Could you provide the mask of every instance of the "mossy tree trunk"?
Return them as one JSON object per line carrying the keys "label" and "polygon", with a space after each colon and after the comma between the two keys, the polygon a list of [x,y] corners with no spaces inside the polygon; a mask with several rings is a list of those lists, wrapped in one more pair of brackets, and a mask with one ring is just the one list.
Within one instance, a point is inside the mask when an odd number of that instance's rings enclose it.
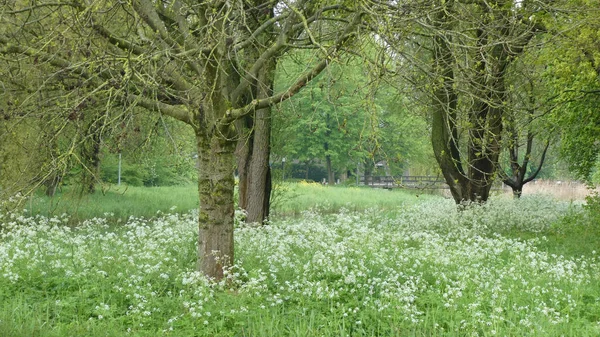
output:
{"label": "mossy tree trunk", "polygon": [[231,140],[224,138],[217,134],[196,131],[197,146],[199,158],[198,187],[200,204],[199,213],[198,260],[198,269],[208,276],[217,280],[222,279],[224,275],[224,269],[232,266],[234,257],[233,223],[234,209],[233,191],[234,187],[234,155],[235,143]]}

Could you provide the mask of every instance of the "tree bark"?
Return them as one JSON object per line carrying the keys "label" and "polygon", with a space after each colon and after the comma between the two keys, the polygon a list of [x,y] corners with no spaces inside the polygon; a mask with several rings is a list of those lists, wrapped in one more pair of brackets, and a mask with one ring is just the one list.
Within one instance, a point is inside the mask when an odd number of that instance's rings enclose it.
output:
{"label": "tree bark", "polygon": [[[467,199],[465,186],[468,184],[462,164],[458,145],[457,112],[458,96],[455,89],[455,78],[453,67],[453,56],[448,45],[452,37],[435,36],[433,53],[434,59],[434,72],[441,75],[442,81],[434,88],[433,97],[432,120],[432,131],[431,136],[433,151],[452,196],[458,205]],[[441,12],[438,18],[439,22],[443,23],[447,20],[445,12]]]}
{"label": "tree bark", "polygon": [[[257,109],[253,116],[247,116],[242,120],[236,122],[239,137],[236,152],[239,177],[239,207],[247,212],[246,222],[262,224],[268,218],[270,209],[270,201],[272,186],[269,161],[271,146],[270,142],[271,134],[271,107]],[[259,83],[253,88],[254,93],[260,98],[268,97],[272,94],[273,74],[275,62],[269,62],[265,71],[259,77]]]}
{"label": "tree bark", "polygon": [[253,147],[254,134],[253,129],[253,120],[250,116],[246,116],[240,119],[235,122],[238,138],[235,153],[237,163],[238,181],[238,206],[239,208],[247,211],[248,207],[248,195],[249,177],[248,179],[251,157],[251,150]]}
{"label": "tree bark", "polygon": [[247,175],[247,190],[245,203],[248,223],[261,223],[268,218],[270,205],[271,183],[271,179],[269,162],[270,150],[271,114],[270,108],[265,108],[257,111],[255,115],[252,149],[249,162],[249,171]]}
{"label": "tree bark", "polygon": [[196,136],[199,160],[198,179],[198,187],[200,203],[199,216],[198,259],[197,266],[207,277],[217,280],[224,278],[224,269],[228,268],[233,265],[234,253],[233,227],[234,204],[233,200],[234,180],[234,156],[235,142],[222,137],[217,133],[209,134],[196,130]]}
{"label": "tree bark", "polygon": [[96,189],[96,184],[99,180],[100,166],[101,161],[100,154],[104,124],[104,118],[101,116],[96,116],[85,129],[82,136],[81,155],[83,165],[81,175],[81,192],[85,194],[93,194]]}
{"label": "tree bark", "polygon": [[329,155],[327,156],[326,157],[326,162],[328,178],[328,185],[334,185],[335,183],[335,175],[333,170],[331,161],[331,157]]}

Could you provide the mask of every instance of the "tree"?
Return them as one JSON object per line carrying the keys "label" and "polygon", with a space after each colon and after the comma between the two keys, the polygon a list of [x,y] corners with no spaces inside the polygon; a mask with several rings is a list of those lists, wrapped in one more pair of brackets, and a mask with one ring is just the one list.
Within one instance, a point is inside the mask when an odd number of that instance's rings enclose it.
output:
{"label": "tree", "polygon": [[544,11],[542,2],[524,1],[475,1],[451,0],[447,1],[436,1],[433,8],[424,19],[419,22],[419,37],[407,42],[396,43],[400,55],[406,55],[406,45],[415,50],[425,50],[426,54],[402,59],[413,62],[413,68],[422,72],[425,83],[421,82],[422,92],[430,101],[433,152],[456,203],[486,201],[495,178],[501,147],[502,123],[505,112],[508,89],[506,81],[507,70],[540,28],[535,15]]}
{"label": "tree", "polygon": [[[5,100],[2,116],[7,126],[1,132],[3,137],[18,142],[18,134],[28,132],[27,144],[33,144],[18,151],[12,151],[15,147],[6,142],[0,146],[6,151],[10,151],[10,161],[20,162],[19,155],[34,158],[27,168],[21,168],[19,173],[22,177],[27,176],[25,180],[12,186],[7,192],[26,191],[44,184],[47,196],[53,196],[58,186],[66,176],[78,175],[71,181],[80,185],[82,193],[93,193],[99,179],[100,149],[103,138],[112,132],[111,124],[107,122],[113,114],[109,99],[107,106],[99,106],[95,103],[102,100],[101,93],[87,90],[89,84],[65,73],[58,73],[46,62],[42,62],[37,58],[30,62],[23,58],[10,58],[12,54],[4,57],[0,75],[2,79],[2,95]],[[29,19],[35,22],[35,15]],[[53,76],[46,76],[49,72]]]}
{"label": "tree", "polygon": [[[274,137],[276,143],[280,143],[278,154],[282,157],[298,160],[304,163],[316,161],[325,165],[329,185],[335,184],[335,173],[346,171],[348,166],[353,167],[365,154],[360,148],[360,138],[364,133],[372,112],[367,102],[366,77],[361,74],[362,68],[359,60],[342,60],[332,64],[299,94],[281,106],[281,112],[274,121],[277,125]],[[306,59],[311,56],[305,52],[283,60],[280,64],[277,85],[284,87],[306,67]]]}
{"label": "tree", "polygon": [[[45,77],[67,76],[81,80],[86,86],[88,93],[100,94],[104,101],[114,101],[143,107],[152,112],[169,116],[189,125],[194,129],[199,159],[198,185],[200,201],[198,251],[198,269],[210,278],[221,279],[226,269],[233,264],[233,225],[234,155],[237,133],[234,122],[287,99],[296,93],[322,71],[341,49],[357,38],[358,30],[366,15],[363,3],[317,1],[213,1],[207,2],[134,0],[130,2],[109,1],[89,3],[83,2],[16,2],[7,6],[0,20],[0,53],[33,63],[42,62],[54,70]],[[294,47],[319,49],[318,60],[289,87],[272,94],[265,90],[262,94],[253,92],[253,87],[268,86],[260,77],[272,60]],[[270,29],[273,35],[272,43],[261,44],[259,38]]]}
{"label": "tree", "polygon": [[[512,188],[514,198],[520,198],[524,185],[535,179],[541,171],[545,161],[547,152],[553,138],[553,127],[547,117],[553,108],[551,102],[544,101],[544,91],[546,91],[538,77],[540,73],[536,66],[536,62],[529,57],[534,55],[524,55],[508,76],[512,90],[508,93],[507,106],[503,123],[504,134],[502,147],[507,154],[508,170],[501,166],[498,171],[499,175],[503,182]],[[537,152],[537,163],[534,160]]]}
{"label": "tree", "polygon": [[567,1],[565,14],[554,22],[555,29],[561,32],[552,38],[552,44],[548,44],[542,51],[541,60],[545,66],[542,79],[548,89],[547,96],[553,100],[556,106],[551,115],[553,122],[560,126],[561,136],[561,151],[563,156],[569,164],[571,170],[578,178],[591,182],[595,171],[599,169],[600,141],[600,114],[597,109],[600,102],[600,39],[600,10],[595,2],[584,0]]}
{"label": "tree", "polygon": [[[252,114],[248,114],[236,121],[238,139],[236,147],[237,167],[239,182],[239,199],[238,206],[246,212],[246,221],[250,223],[262,223],[269,217],[271,192],[270,148],[271,128],[271,106],[258,109]],[[244,96],[244,104],[248,104],[254,98],[264,99],[273,95],[273,88],[274,74],[278,58],[273,55],[271,59],[265,60],[261,70],[252,81]],[[254,36],[254,40],[247,48],[246,62],[250,64],[257,62],[261,55],[261,50],[267,50],[276,38],[274,26],[267,26]],[[247,23],[249,32],[257,32],[265,18],[273,21],[275,16],[274,7],[263,9],[265,15],[250,17]],[[287,38],[297,37],[291,35]]]}

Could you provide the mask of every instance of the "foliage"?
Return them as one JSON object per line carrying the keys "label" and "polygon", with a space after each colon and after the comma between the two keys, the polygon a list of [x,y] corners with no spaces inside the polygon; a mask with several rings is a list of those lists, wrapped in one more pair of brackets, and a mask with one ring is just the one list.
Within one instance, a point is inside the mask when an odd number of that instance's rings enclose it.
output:
{"label": "foliage", "polygon": [[119,335],[228,336],[237,334],[259,336],[350,335],[354,336],[419,335],[597,336],[600,331],[597,324],[600,267],[594,245],[578,256],[552,254],[541,248],[547,240],[543,237],[524,240],[505,235],[518,232],[542,233],[559,221],[569,206],[546,199],[524,198],[518,203],[508,200],[492,200],[484,206],[457,212],[455,204],[449,200],[436,200],[398,209],[392,218],[375,209],[326,215],[308,211],[300,218],[280,220],[259,228],[242,225],[236,228],[237,262],[226,273],[226,280],[210,284],[194,267],[197,214],[164,214],[153,220],[131,217],[117,228],[102,218],[91,219],[74,228],[66,226],[67,217],[46,218],[3,213],[0,249],[0,294],[5,305],[0,309],[0,334],[9,336],[33,334],[43,336],[85,335],[92,336]]}
{"label": "foliage", "polygon": [[190,127],[161,116],[154,116],[141,113],[135,113],[122,120],[118,131],[115,135],[104,142],[102,150],[101,177],[103,182],[118,183],[118,159],[120,153],[122,164],[122,181],[133,186],[163,186],[187,183],[197,178],[197,172],[196,149],[193,131]]}
{"label": "foliage", "polygon": [[589,223],[600,231],[600,194],[597,190],[586,198],[586,205],[584,205],[584,209],[587,211],[589,218]]}
{"label": "foliage", "polygon": [[[364,102],[365,97],[364,79],[359,79],[357,75],[361,70],[359,64],[353,61],[351,65],[341,65],[337,63],[331,65],[300,93],[280,106],[281,112],[276,115],[274,131],[276,155],[292,160],[297,160],[304,164],[317,160],[324,166],[327,160],[336,172],[342,171],[365,156],[358,148],[360,139],[365,125],[369,118],[369,113]],[[303,62],[291,59],[281,64],[279,86],[288,86],[288,82],[304,70]]]}
{"label": "foliage", "polygon": [[599,161],[600,120],[597,106],[600,102],[600,48],[598,44],[600,23],[598,7],[590,1],[582,0],[572,0],[564,4],[568,10],[569,15],[561,20],[553,20],[553,28],[562,33],[557,36],[548,37],[544,44],[539,62],[544,67],[543,78],[547,90],[544,94],[555,103],[556,107],[551,116],[552,121],[560,126],[561,136],[561,153],[569,162],[571,171],[579,178],[591,181]]}
{"label": "foliage", "polygon": [[[371,171],[377,162],[385,161],[390,174],[399,175],[411,164],[417,165],[432,157],[425,137],[427,129],[425,120],[417,114],[407,112],[407,101],[387,84],[379,80],[368,58],[356,58],[342,59],[332,64],[302,91],[280,106],[280,113],[275,115],[273,138],[274,155],[303,163],[317,162],[325,166],[329,159],[334,170],[339,174],[354,170],[358,163],[368,166]],[[289,55],[281,61],[276,85],[283,86],[303,70],[306,55],[301,53],[297,55]],[[301,178],[320,181],[321,180],[303,176]]]}

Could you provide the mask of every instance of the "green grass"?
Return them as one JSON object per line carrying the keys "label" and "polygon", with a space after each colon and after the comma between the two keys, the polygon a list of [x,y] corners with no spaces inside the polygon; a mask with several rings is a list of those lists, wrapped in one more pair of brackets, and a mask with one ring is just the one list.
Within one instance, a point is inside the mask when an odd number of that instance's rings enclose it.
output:
{"label": "green grass", "polygon": [[173,186],[163,187],[140,187],[107,185],[104,190],[99,190],[91,195],[81,195],[77,190],[66,187],[51,198],[41,194],[37,194],[26,201],[24,206],[32,215],[55,216],[65,213],[69,215],[73,224],[96,217],[103,217],[115,220],[120,218],[124,220],[130,216],[141,217],[154,217],[158,211],[167,212],[173,208],[178,212],[185,212],[198,208],[198,194],[196,185]]}
{"label": "green grass", "polygon": [[[105,217],[111,220],[126,219],[130,216],[154,217],[158,211],[167,212],[174,207],[177,212],[185,212],[198,207],[197,185],[192,185],[161,187],[141,187],[106,185],[104,190],[99,190],[92,195],[82,195],[74,188],[65,187],[52,198],[39,193],[27,200],[24,206],[32,215],[55,216],[65,213],[69,215],[71,224],[75,224],[84,220],[96,217]],[[288,183],[276,185],[273,194],[274,201],[272,209],[274,217],[298,216],[304,211],[311,208],[319,208],[322,212],[336,213],[342,208],[358,211],[376,207],[384,211],[388,211],[438,197],[421,190],[403,190],[399,189],[389,190],[360,187],[324,186],[319,183]]]}
{"label": "green grass", "polygon": [[360,211],[375,207],[383,211],[388,211],[407,206],[427,200],[437,199],[439,196],[432,195],[430,191],[424,190],[390,189],[378,189],[365,187],[328,186],[317,183],[300,182],[278,185],[274,192],[274,214],[282,216],[298,216],[307,209],[318,208],[327,212],[337,212],[342,208],[354,211]]}
{"label": "green grass", "polygon": [[524,231],[513,231],[505,234],[508,236],[520,239],[531,239],[543,236],[543,239],[536,244],[538,248],[551,254],[573,257],[588,256],[593,256],[600,252],[600,216],[591,218],[577,214],[566,214],[565,217],[546,230],[540,233],[535,233]]}
{"label": "green grass", "polygon": [[285,199],[290,216],[316,205],[326,205],[322,211],[303,211],[301,216],[278,217],[268,226],[257,228],[239,224],[236,228],[236,263],[226,282],[210,284],[195,271],[197,219],[190,213],[157,215],[151,207],[172,207],[164,194],[188,196],[193,188],[128,189],[124,194],[93,195],[90,199],[100,203],[86,213],[92,217],[113,211],[102,197],[119,206],[153,215],[151,219],[130,218],[115,225],[116,219],[96,218],[78,226],[67,226],[69,219],[57,217],[51,219],[17,214],[0,214],[0,336],[497,336],[600,336],[600,263],[598,255],[599,225],[578,207],[540,197],[528,197],[518,201],[496,198],[486,205],[457,212],[452,200],[431,196],[416,196],[400,191],[349,189],[300,184],[295,187],[297,197]]}

